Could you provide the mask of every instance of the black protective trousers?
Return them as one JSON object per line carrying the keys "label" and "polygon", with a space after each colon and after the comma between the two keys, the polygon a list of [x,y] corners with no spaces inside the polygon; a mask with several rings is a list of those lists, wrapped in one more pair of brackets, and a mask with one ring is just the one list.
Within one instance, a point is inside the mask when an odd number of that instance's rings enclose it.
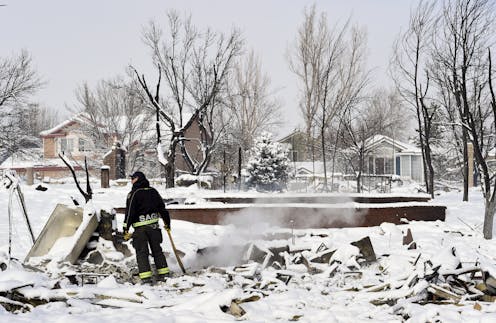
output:
{"label": "black protective trousers", "polygon": [[149,260],[149,246],[155,262],[156,269],[160,274],[166,267],[168,272],[168,267],[165,256],[160,245],[163,240],[161,231],[157,223],[136,227],[134,231],[132,244],[135,249],[140,279],[145,279],[152,276]]}

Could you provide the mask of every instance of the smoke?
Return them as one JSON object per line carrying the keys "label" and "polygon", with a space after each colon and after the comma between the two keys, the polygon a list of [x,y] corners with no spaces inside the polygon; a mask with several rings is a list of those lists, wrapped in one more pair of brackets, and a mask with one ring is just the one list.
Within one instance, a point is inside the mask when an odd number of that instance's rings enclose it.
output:
{"label": "smoke", "polygon": [[256,219],[257,214],[250,209],[242,209],[242,210],[225,216],[223,220],[219,224],[224,226],[223,234],[217,237],[216,245],[203,248],[197,250],[197,254],[192,263],[187,264],[194,269],[199,269],[213,266],[220,267],[234,266],[247,262],[243,258],[251,243],[262,238],[263,233],[267,231],[276,229],[260,219]]}
{"label": "smoke", "polygon": [[208,247],[204,248],[198,250],[195,258],[193,263],[190,263],[190,267],[194,269],[198,269],[210,267],[220,267],[235,266],[243,263],[243,256],[247,250],[247,246],[243,245],[233,245],[221,244],[221,245],[212,247]]}
{"label": "smoke", "polygon": [[[253,209],[260,211],[257,213],[262,214],[262,221],[265,221],[271,225],[284,228],[297,228],[301,229],[345,227],[358,226],[363,223],[366,210],[358,209],[356,204],[351,197],[343,195],[332,195],[316,195],[290,196],[283,197],[279,196],[271,196],[267,198],[262,197],[255,200]],[[238,216],[244,216],[242,212]]]}
{"label": "smoke", "polygon": [[292,199],[290,204],[282,204],[283,199],[271,199],[272,203],[268,203],[266,198],[259,199],[249,206],[238,211],[229,213],[223,216],[219,224],[227,227],[223,235],[219,238],[218,245],[210,247],[199,249],[194,261],[190,266],[194,268],[203,268],[211,266],[221,267],[238,265],[247,261],[244,257],[251,243],[259,243],[275,232],[281,232],[291,233],[292,229],[302,229],[359,226],[363,221],[364,212],[356,208],[356,204],[347,196],[332,196],[334,203],[329,203],[329,197],[312,196]]}

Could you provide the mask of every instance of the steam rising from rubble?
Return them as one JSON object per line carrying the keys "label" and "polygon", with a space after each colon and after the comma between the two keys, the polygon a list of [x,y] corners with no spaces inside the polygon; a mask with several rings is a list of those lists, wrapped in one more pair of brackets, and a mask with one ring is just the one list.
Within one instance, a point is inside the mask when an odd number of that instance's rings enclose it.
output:
{"label": "steam rising from rubble", "polygon": [[[242,209],[237,212],[229,214],[222,219],[220,223],[229,227],[217,246],[199,250],[194,264],[189,264],[193,267],[224,266],[232,266],[241,264],[245,261],[243,257],[251,243],[263,240],[268,233],[272,233],[276,230],[286,232],[291,238],[291,229],[332,227],[333,225],[342,226],[358,226],[363,220],[363,212],[356,208],[351,198],[342,195],[340,203],[333,204],[325,203],[303,203],[297,200],[297,203],[285,204],[261,204],[262,199],[257,201],[250,207]],[[325,201],[317,196],[312,198],[313,202]],[[289,244],[289,240],[283,244]]]}

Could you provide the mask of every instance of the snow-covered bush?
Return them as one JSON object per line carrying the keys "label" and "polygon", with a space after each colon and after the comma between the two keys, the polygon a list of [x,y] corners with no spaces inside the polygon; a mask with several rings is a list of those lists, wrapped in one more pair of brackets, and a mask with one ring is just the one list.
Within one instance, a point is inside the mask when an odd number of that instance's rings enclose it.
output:
{"label": "snow-covered bush", "polygon": [[254,187],[258,190],[263,191],[273,191],[277,190],[281,191],[285,188],[288,177],[288,170],[289,160],[287,156],[289,152],[283,146],[283,145],[277,142],[273,142],[271,134],[264,132],[260,137],[255,140],[255,144],[251,151],[251,156],[248,162],[247,169],[249,176],[247,182],[250,187]]}
{"label": "snow-covered bush", "polygon": [[186,187],[190,186],[194,184],[198,184],[198,180],[200,182],[200,186],[203,188],[210,189],[212,186],[213,178],[212,176],[204,175],[198,176],[190,174],[182,174],[175,179],[175,185],[181,187]]}

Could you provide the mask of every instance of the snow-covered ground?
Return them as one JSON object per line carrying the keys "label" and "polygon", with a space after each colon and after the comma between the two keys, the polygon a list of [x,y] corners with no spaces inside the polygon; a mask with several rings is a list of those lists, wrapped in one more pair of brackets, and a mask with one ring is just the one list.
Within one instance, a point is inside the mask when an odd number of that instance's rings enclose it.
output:
{"label": "snow-covered ground", "polygon": [[[216,322],[242,320],[253,322],[294,321],[311,322],[402,322],[435,322],[496,322],[496,304],[463,300],[458,305],[416,304],[413,298],[406,297],[409,291],[399,287],[377,292],[368,292],[367,287],[387,283],[391,285],[408,278],[410,273],[416,270],[413,260],[428,261],[441,265],[441,271],[450,272],[460,261],[465,268],[478,263],[496,277],[496,246],[493,240],[484,240],[481,234],[484,204],[480,190],[476,188],[470,191],[470,202],[461,202],[461,192],[440,193],[432,203],[447,205],[447,222],[413,222],[399,226],[386,223],[378,227],[364,228],[294,230],[294,241],[290,229],[271,228],[263,223],[260,216],[233,224],[221,226],[208,226],[173,220],[171,226],[175,244],[184,254],[183,261],[188,273],[183,276],[173,256],[168,257],[170,268],[176,274],[164,284],[156,286],[142,286],[120,281],[114,275],[100,279],[98,284],[72,285],[67,279],[58,277],[55,273],[30,272],[13,262],[8,270],[0,272],[0,294],[14,286],[32,284],[24,289],[22,293],[43,299],[52,299],[49,303],[30,308],[23,313],[13,314],[0,306],[0,321],[75,322],[113,322],[130,319],[145,322]],[[239,261],[239,249],[229,247],[246,245],[254,241],[259,249],[288,246],[291,251],[306,249],[314,253],[321,245],[338,250],[332,257],[346,265],[358,267],[358,273],[339,271],[333,276],[329,264],[315,264],[318,273],[309,273],[305,265],[288,262],[283,271],[270,266],[263,268],[256,263],[246,262],[246,276],[232,262]],[[35,190],[35,186],[22,186],[28,213],[35,235],[39,234],[57,203],[72,204],[71,195],[83,201],[73,184],[47,184],[48,190],[44,192]],[[12,256],[22,261],[31,247],[31,238],[18,206],[14,204]],[[94,208],[109,210],[113,207],[123,207],[129,187],[114,186],[110,189],[94,189]],[[379,261],[368,265],[347,263],[357,251],[350,243],[369,236]],[[0,191],[0,260],[7,255],[9,243],[8,192]],[[167,191],[158,189],[164,198],[180,197],[201,203],[204,196],[221,193],[194,189],[176,189]],[[418,249],[410,250],[402,245],[403,233],[410,228]],[[394,305],[372,305],[371,300],[399,298]],[[230,314],[237,302],[246,313],[239,318]],[[205,258],[197,251],[207,247],[219,247]],[[280,273],[292,276],[287,285],[276,277]],[[279,239],[262,239],[261,235],[279,232]],[[165,233],[163,247],[169,253],[173,253]],[[7,299],[0,295],[0,302]],[[256,272],[256,280],[251,278]],[[99,245],[103,249],[109,246]]]}

